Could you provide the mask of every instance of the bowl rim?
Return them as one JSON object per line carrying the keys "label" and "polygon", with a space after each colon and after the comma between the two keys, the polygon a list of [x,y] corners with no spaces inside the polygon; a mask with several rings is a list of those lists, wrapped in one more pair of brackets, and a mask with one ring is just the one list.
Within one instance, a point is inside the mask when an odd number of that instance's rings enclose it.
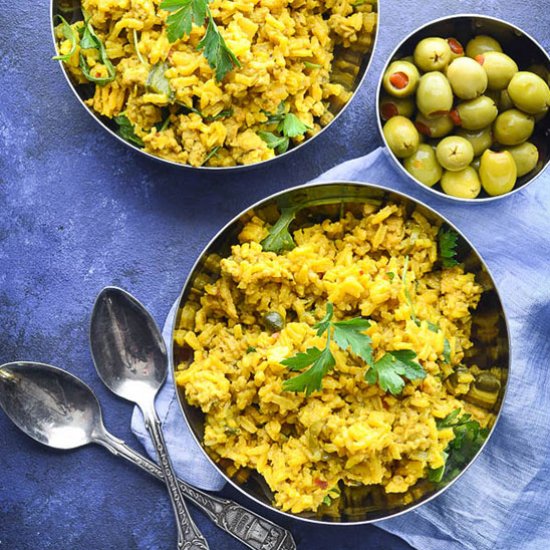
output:
{"label": "bowl rim", "polygon": [[378,130],[384,147],[401,173],[425,191],[443,199],[468,204],[482,204],[506,198],[525,189],[541,176],[550,167],[550,158],[536,175],[522,185],[502,195],[492,196],[470,199],[452,196],[424,184],[412,176],[404,167],[387,144],[383,131],[383,125],[380,110],[380,100],[382,92],[383,78],[386,71],[393,59],[404,43],[411,39],[418,33],[435,24],[449,21],[459,18],[474,18],[481,19],[502,24],[528,38],[546,57],[550,69],[550,53],[546,51],[539,41],[535,39],[532,35],[516,25],[498,17],[475,13],[459,13],[454,15],[440,17],[429,21],[416,28],[402,39],[393,50],[383,65],[376,90],[376,115]]}
{"label": "bowl rim", "polygon": [[[76,85],[72,82],[62,60],[58,60],[58,64],[70,89],[86,112],[107,132],[113,137],[134,151],[163,164],[198,173],[210,174],[235,172],[251,170],[257,168],[263,168],[280,159],[285,158],[313,141],[335,123],[356,98],[357,94],[363,86],[366,78],[372,66],[376,51],[379,46],[379,40],[381,13],[380,5],[385,0],[377,0],[377,19],[372,48],[362,76],[359,80],[350,98],[328,124],[321,128],[319,132],[283,153],[266,160],[248,164],[224,167],[204,166],[194,166],[177,162],[154,155],[125,140],[109,127],[94,110],[86,105],[78,93]],[[55,35],[55,19],[56,15],[55,10],[58,0],[50,0],[50,27],[54,50],[57,55],[57,41]]]}
{"label": "bowl rim", "polygon": [[[443,215],[422,201],[402,192],[377,184],[360,181],[335,180],[335,181],[314,182],[296,186],[274,193],[254,203],[241,211],[223,226],[209,241],[202,249],[187,275],[181,291],[174,305],[174,312],[170,329],[169,357],[172,378],[180,411],[194,440],[208,461],[223,478],[241,494],[270,511],[291,519],[297,520],[312,524],[336,526],[340,527],[370,524],[391,519],[410,512],[431,501],[445,492],[474,464],[493,435],[501,417],[509,390],[512,368],[512,341],[509,322],[504,303],[493,276],[483,257],[467,237],[451,222]],[[176,365],[174,360],[175,344],[174,334],[177,327],[178,312],[181,307],[186,290],[204,254],[217,239],[237,222],[246,213],[289,193],[298,192],[306,188],[326,186],[343,185],[365,187],[396,195],[401,199],[422,207],[441,220],[458,233],[476,255],[479,260],[481,268],[488,274],[501,307],[508,345],[507,375],[502,394],[501,403],[494,422],[485,440],[474,456],[455,478],[442,488],[436,491],[429,497],[403,510],[398,511],[381,518],[344,522],[334,522],[304,517],[281,510],[260,500],[248,492],[228,476],[223,470],[207,453],[202,443],[197,436],[185,412],[183,404],[183,398],[179,392],[176,380]]]}

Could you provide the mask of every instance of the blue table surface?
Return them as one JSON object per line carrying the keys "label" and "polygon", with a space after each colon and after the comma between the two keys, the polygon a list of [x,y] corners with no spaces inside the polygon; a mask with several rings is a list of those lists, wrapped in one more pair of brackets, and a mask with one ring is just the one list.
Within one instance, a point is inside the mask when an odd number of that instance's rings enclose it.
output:
{"label": "blue table surface", "polygon": [[[399,40],[423,22],[452,13],[479,12],[511,20],[548,45],[550,30],[540,37],[540,23],[531,16],[533,4],[545,5],[546,0],[525,2],[419,1],[382,0],[380,39],[368,77],[346,112],[318,139],[286,159],[277,161],[264,171],[256,169],[229,175],[197,175],[141,157],[103,131],[83,110],[68,87],[57,64],[50,59],[54,52],[49,27],[49,2],[0,0],[0,307],[0,363],[21,359],[38,360],[65,368],[83,379],[94,389],[103,407],[107,428],[134,446],[139,445],[130,431],[131,405],[117,399],[100,383],[93,368],[88,347],[88,327],[92,303],[103,285],[119,285],[136,295],[162,324],[191,266],[205,244],[223,224],[255,200],[282,189],[305,182],[342,161],[368,153],[380,144],[374,117],[374,91],[383,63]],[[94,445],[68,453],[53,451],[27,438],[0,412],[0,549],[162,549],[175,547],[175,528],[167,494],[161,484]],[[299,548],[321,550],[363,548],[403,550],[411,546],[373,526],[337,528],[304,525],[264,513],[292,530]],[[193,509],[194,517],[215,550],[245,548]],[[226,489],[223,494],[261,512],[252,503],[233,489]]]}

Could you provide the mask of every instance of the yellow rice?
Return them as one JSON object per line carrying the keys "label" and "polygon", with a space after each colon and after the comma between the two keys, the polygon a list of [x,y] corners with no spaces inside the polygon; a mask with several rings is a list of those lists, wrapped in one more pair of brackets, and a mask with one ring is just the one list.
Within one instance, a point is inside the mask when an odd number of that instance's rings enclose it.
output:
{"label": "yellow rice", "polygon": [[[116,68],[116,80],[103,86],[96,85],[94,96],[86,102],[99,114],[112,118],[122,113],[126,115],[145,144],[144,149],[151,154],[180,163],[201,166],[215,148],[220,148],[208,162],[211,167],[253,163],[272,158],[275,154],[258,135],[257,131],[273,131],[275,126],[266,124],[266,113],[275,113],[281,103],[311,129],[304,135],[294,139],[295,144],[315,134],[333,118],[332,111],[348,101],[350,85],[356,77],[361,56],[371,50],[376,24],[375,0],[356,2],[352,0],[212,0],[210,8],[222,35],[241,63],[219,83],[202,53],[196,49],[205,32],[204,27],[193,27],[191,34],[170,45],[166,32],[167,12],[159,9],[160,0],[82,0],[82,5],[93,27],[106,46],[108,56]],[[159,62],[167,62],[169,67],[165,74],[174,93],[175,104],[162,94],[148,92],[145,88],[150,69]],[[82,51],[94,75],[105,76],[106,69],[99,60],[97,50],[90,49]],[[79,66],[80,46],[65,65],[78,83],[87,83]],[[337,45],[356,53],[353,62],[341,60],[338,67],[333,67],[333,52]],[[180,106],[197,109],[206,117],[213,117],[231,109],[233,114],[219,120],[209,120],[194,112],[183,114]],[[71,41],[63,38],[61,25],[56,29],[60,53],[65,54],[71,50]],[[170,111],[170,124],[162,132],[156,128],[166,115]],[[134,30],[137,37],[137,47],[143,63],[137,54]],[[78,21],[72,28],[77,29],[84,24]]]}
{"label": "yellow rice", "polygon": [[[348,211],[337,221],[327,220],[295,232],[296,249],[280,254],[263,251],[259,243],[267,234],[266,223],[251,215],[229,257],[221,260],[219,279],[203,287],[198,300],[185,303],[175,335],[177,344],[194,350],[192,362],[179,365],[176,378],[189,403],[205,412],[204,446],[216,461],[228,459],[236,470],[247,467],[260,473],[274,493],[276,507],[295,513],[317,509],[335,485],[381,485],[386,493],[405,495],[429,470],[444,465],[442,453],[454,436],[452,428],[438,429],[435,422],[458,408],[469,411],[485,427],[493,415],[462,400],[479,369],[471,366],[454,389],[443,381],[463,359],[465,351],[471,347],[471,313],[480,299],[482,288],[461,266],[445,269],[436,268],[438,229],[417,212],[408,217],[403,207],[393,203],[383,207],[367,204],[355,215]],[[324,316],[327,300],[333,303],[337,321],[362,316],[371,319],[370,335],[376,360],[389,350],[412,349],[427,374],[425,380],[408,381],[401,395],[394,396],[363,380],[367,366],[354,355],[331,344],[337,367],[323,378],[323,389],[308,396],[282,390],[283,381],[294,376],[280,361],[313,346],[324,348],[325,337],[318,337],[312,326]],[[263,328],[262,317],[267,311],[276,311],[287,321],[282,331],[272,334]],[[414,322],[402,275],[408,255],[406,283],[420,327]],[[451,365],[443,360],[445,337],[451,345]],[[439,333],[429,329],[428,321],[440,327]]]}

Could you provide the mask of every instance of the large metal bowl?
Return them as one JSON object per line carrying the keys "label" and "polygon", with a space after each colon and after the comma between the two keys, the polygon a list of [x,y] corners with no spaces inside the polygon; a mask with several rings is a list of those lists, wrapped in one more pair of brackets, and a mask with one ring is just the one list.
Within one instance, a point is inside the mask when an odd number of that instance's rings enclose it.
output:
{"label": "large metal bowl", "polygon": [[[360,183],[327,183],[301,186],[276,194],[257,203],[230,221],[211,241],[200,256],[191,270],[179,299],[178,310],[173,327],[173,332],[178,328],[182,307],[189,301],[197,301],[200,297],[205,284],[216,280],[220,258],[230,255],[230,247],[238,242],[237,237],[250,210],[272,222],[274,206],[279,208],[300,204],[308,205],[314,200],[316,206],[307,207],[301,214],[306,223],[312,216],[318,221],[320,216],[338,215],[340,205],[373,201],[390,201],[403,204],[409,212],[417,208],[432,223],[444,223],[458,231],[455,227],[434,210],[410,197],[375,185]],[[457,478],[441,488],[425,481],[419,482],[415,488],[419,498],[406,504],[395,500],[388,501],[378,486],[350,491],[344,495],[345,505],[342,514],[337,516],[311,513],[293,514],[284,513],[274,507],[269,489],[259,474],[253,473],[247,478],[230,476],[226,465],[212,461],[202,445],[204,430],[204,416],[202,411],[188,404],[182,391],[177,390],[181,409],[191,431],[204,452],[205,456],[226,479],[230,483],[245,495],[271,510],[305,521],[345,525],[363,523],[389,518],[413,509],[439,495],[451,485]],[[459,260],[464,262],[468,271],[475,273],[476,279],[485,290],[478,308],[473,314],[473,325],[472,338],[474,345],[465,362],[486,369],[496,365],[502,370],[502,386],[495,406],[492,411],[498,420],[507,385],[510,363],[510,340],[504,310],[493,280],[484,262],[471,244],[461,234],[459,248]],[[176,345],[173,337],[172,342],[173,365],[188,364],[192,357],[192,349]]]}
{"label": "large metal bowl", "polygon": [[[372,46],[365,50],[365,45],[354,45],[348,48],[336,47],[334,53],[332,80],[341,84],[344,88],[353,93],[349,101],[344,104],[337,102],[331,103],[329,111],[334,115],[333,119],[314,136],[291,148],[285,153],[268,160],[252,164],[227,167],[196,167],[168,160],[151,154],[122,138],[116,131],[117,127],[115,123],[107,117],[98,114],[91,108],[84,103],[94,94],[94,84],[83,85],[78,84],[72,79],[63,62],[59,61],[60,67],[71,89],[81,104],[100,126],[118,140],[139,153],[157,161],[189,170],[212,173],[245,170],[258,167],[263,167],[280,159],[286,158],[294,152],[312,142],[335,122],[350,104],[366,75],[378,41],[379,24],[377,24]],[[56,46],[56,41],[54,30],[57,15],[62,15],[70,21],[82,20],[82,15],[80,10],[81,0],[51,0],[50,11],[50,17],[52,37]],[[73,9],[59,9],[67,4],[72,5]],[[375,9],[379,13],[379,0]]]}
{"label": "large metal bowl", "polygon": [[435,20],[427,23],[407,36],[396,48],[390,56],[381,74],[377,90],[377,120],[381,137],[397,167],[403,174],[416,183],[425,191],[450,200],[472,203],[480,203],[497,200],[511,195],[523,189],[537,179],[550,162],[550,114],[537,124],[534,135],[530,140],[537,145],[540,155],[538,164],[533,171],[519,179],[511,192],[500,196],[489,196],[483,190],[476,199],[466,199],[449,196],[442,191],[439,184],[433,187],[428,187],[408,173],[401,162],[388,147],[382,130],[383,122],[380,111],[380,100],[383,89],[382,82],[383,76],[392,61],[412,55],[416,44],[425,37],[436,36],[444,38],[455,37],[465,46],[468,40],[477,35],[484,34],[490,35],[499,41],[503,47],[504,52],[511,56],[518,63],[520,70],[526,70],[533,65],[542,65],[550,71],[550,56],[534,38],[518,27],[508,22],[488,16],[473,14],[461,14]]}

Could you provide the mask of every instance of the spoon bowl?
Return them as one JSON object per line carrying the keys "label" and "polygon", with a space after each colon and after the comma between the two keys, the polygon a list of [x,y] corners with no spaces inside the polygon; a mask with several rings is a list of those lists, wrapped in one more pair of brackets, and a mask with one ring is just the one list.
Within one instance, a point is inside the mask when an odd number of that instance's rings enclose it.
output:
{"label": "spoon bowl", "polygon": [[40,443],[55,448],[65,450],[74,449],[93,442],[103,430],[102,417],[99,404],[91,389],[81,381],[65,371],[42,363],[14,362],[2,366],[0,373],[0,405],[13,422],[25,433]]}
{"label": "spoon bowl", "polygon": [[105,287],[96,299],[90,330],[90,340],[96,369],[104,384],[114,393],[122,398],[135,402],[137,398],[142,402],[154,397],[166,379],[168,362],[166,346],[161,334],[152,318],[138,301],[128,293],[118,287]]}

